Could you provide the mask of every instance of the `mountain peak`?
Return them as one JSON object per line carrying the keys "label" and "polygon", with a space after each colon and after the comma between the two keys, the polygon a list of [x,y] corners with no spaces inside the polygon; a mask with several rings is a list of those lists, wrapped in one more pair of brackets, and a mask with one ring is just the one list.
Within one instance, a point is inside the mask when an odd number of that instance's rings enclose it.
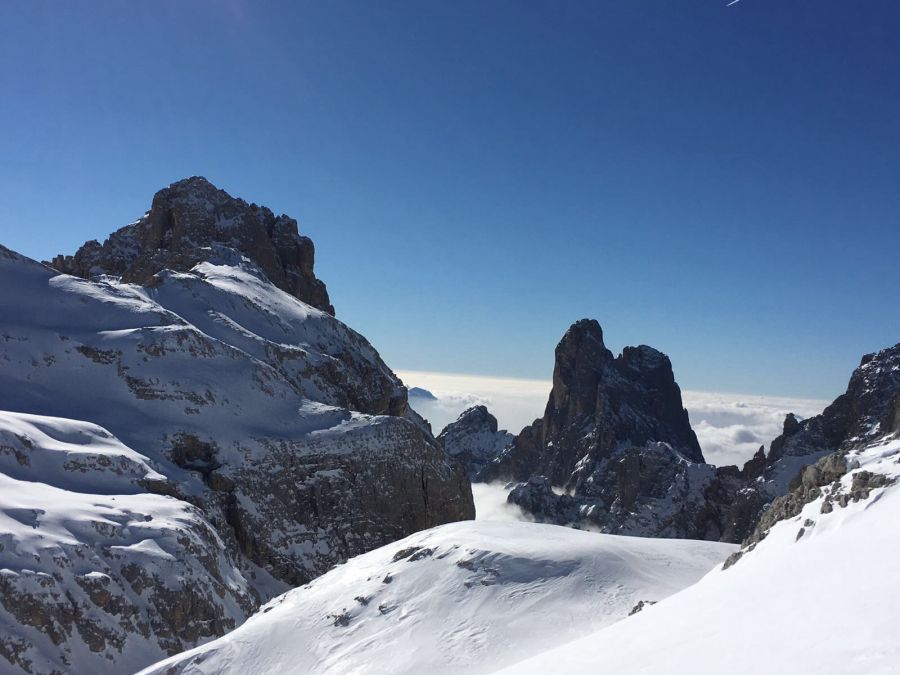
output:
{"label": "mountain peak", "polygon": [[[513,490],[508,498],[533,515],[565,524],[588,517],[592,525],[605,531],[662,536],[696,536],[701,527],[682,514],[665,512],[670,486],[686,484],[678,478],[689,463],[703,463],[703,456],[684,407],[668,356],[648,346],[628,347],[616,359],[603,343],[602,329],[596,320],[584,319],[572,325],[557,346],[552,388],[543,418],[521,431],[510,446],[480,474],[479,479],[528,481],[536,476],[544,479],[528,482],[528,489]],[[551,486],[564,487],[568,494],[561,496],[553,493]],[[645,516],[652,508],[663,515],[654,520]]]}
{"label": "mountain peak", "polygon": [[186,187],[203,187],[208,186],[217,189],[206,177],[197,175],[187,177],[174,182],[168,187],[173,188],[185,186]]}
{"label": "mountain peak", "polygon": [[603,332],[602,328],[596,319],[583,318],[573,323],[566,332],[558,345],[557,350],[579,348],[587,344],[593,344],[605,348]]}
{"label": "mountain peak", "polygon": [[314,245],[310,239],[299,234],[297,221],[285,215],[275,216],[270,209],[233,197],[202,176],[193,176],[175,182],[155,194],[149,211],[137,221],[114,232],[102,245],[96,241],[88,241],[73,255],[59,255],[48,264],[62,272],[85,278],[106,274],[121,277],[124,281],[146,285],[153,283],[154,276],[163,269],[188,271],[199,262],[207,260],[207,252],[214,247],[229,247],[252,260],[275,285],[313,307],[334,314],[325,284],[314,275]]}

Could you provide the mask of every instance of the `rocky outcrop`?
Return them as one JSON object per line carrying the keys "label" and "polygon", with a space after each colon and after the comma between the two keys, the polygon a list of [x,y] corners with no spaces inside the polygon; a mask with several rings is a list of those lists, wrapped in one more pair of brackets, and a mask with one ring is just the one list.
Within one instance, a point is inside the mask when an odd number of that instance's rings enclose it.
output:
{"label": "rocky outcrop", "polygon": [[196,176],[181,180],[156,193],[149,211],[139,220],[116,231],[102,244],[95,240],[86,242],[74,255],[58,255],[49,264],[60,271],[88,279],[101,274],[115,275],[128,282],[152,286],[155,274],[164,269],[188,271],[207,258],[206,249],[218,243],[238,251],[254,262],[277,287],[316,308],[334,314],[325,285],[314,274],[314,244],[308,237],[299,235],[297,221],[285,215],[275,216],[270,209],[232,197],[202,177]]}
{"label": "rocky outcrop", "polygon": [[[292,585],[303,584],[350,557],[436,524],[475,517],[469,479],[407,405],[406,389],[362,335],[282,289],[244,252],[214,241],[192,268],[156,270],[143,287],[112,277],[70,277],[0,247],[0,312],[11,319],[0,330],[0,409],[94,423],[116,440],[116,453],[49,453],[30,432],[0,453],[0,474],[14,481],[28,481],[27,466],[41,476],[51,469],[55,478],[50,487],[84,495],[98,515],[84,514],[85,525],[68,531],[65,550],[41,560],[79,559],[72,573],[47,568],[59,598],[81,598],[78,578],[93,572],[110,577],[110,594],[140,595],[141,614],[128,624],[101,602],[79,606],[70,626],[56,629],[57,642],[36,640],[30,628],[45,630],[44,620],[28,623],[22,617],[32,611],[54,614],[39,584],[15,582],[0,589],[0,618],[10,639],[0,645],[0,654],[29,673],[62,671],[73,653],[93,672],[130,670],[224,632],[242,621],[251,609]],[[13,536],[0,551],[0,566],[26,573],[29,553],[16,546],[22,532],[1,521],[0,537]],[[161,560],[158,574],[184,583],[168,587],[154,577],[154,568],[128,562],[149,551]],[[106,503],[127,505],[129,515],[106,527],[101,517]],[[29,521],[39,527],[58,516],[36,504]],[[132,268],[86,270],[139,275],[150,270],[134,257]],[[84,557],[90,549],[108,545],[114,553],[126,546],[129,552]],[[98,526],[109,537],[101,542],[94,535]]]}
{"label": "rocky outcrop", "polygon": [[602,329],[596,321],[586,319],[577,322],[569,329],[556,348],[552,391],[543,417],[518,437],[510,450],[496,461],[486,476],[512,480],[524,480],[536,473],[547,476],[553,483],[571,490],[586,483],[597,463],[618,452],[619,446],[639,447],[651,442],[665,442],[677,453],[689,461],[702,462],[703,458],[696,436],[691,428],[668,357],[649,346],[627,347],[617,358],[604,346]]}
{"label": "rocky outcrop", "polygon": [[484,405],[478,405],[470,408],[461,413],[457,420],[446,427],[437,438],[447,453],[465,468],[470,478],[474,479],[498,454],[510,445],[514,436],[505,430],[498,430],[498,421]]}
{"label": "rocky outcrop", "polygon": [[554,522],[570,523],[580,521],[604,531],[652,536],[706,536],[709,521],[703,491],[714,478],[714,469],[704,464],[698,441],[690,425],[668,357],[649,346],[627,347],[617,358],[605,346],[601,327],[596,321],[584,319],[571,326],[557,347],[551,394],[543,417],[520,433],[509,448],[481,473],[478,479],[528,481],[527,485],[510,492],[510,500],[527,510],[539,508],[538,518]]}

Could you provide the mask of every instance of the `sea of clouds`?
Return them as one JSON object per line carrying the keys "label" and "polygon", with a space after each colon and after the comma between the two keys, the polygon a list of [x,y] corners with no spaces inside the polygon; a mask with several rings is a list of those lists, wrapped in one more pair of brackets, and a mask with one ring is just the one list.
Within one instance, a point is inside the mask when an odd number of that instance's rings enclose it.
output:
{"label": "sea of clouds", "polygon": [[[802,418],[818,414],[830,402],[821,400],[693,391],[683,391],[683,400],[707,462],[718,466],[730,464],[742,465],[762,445],[767,446],[780,433],[785,415],[790,411]],[[434,395],[434,399],[412,395],[410,402],[413,408],[430,422],[436,435],[466,409],[474,405],[483,404],[497,417],[500,427],[516,433],[542,415],[552,386],[549,381],[450,374],[419,371],[397,371],[406,386],[425,389]]]}

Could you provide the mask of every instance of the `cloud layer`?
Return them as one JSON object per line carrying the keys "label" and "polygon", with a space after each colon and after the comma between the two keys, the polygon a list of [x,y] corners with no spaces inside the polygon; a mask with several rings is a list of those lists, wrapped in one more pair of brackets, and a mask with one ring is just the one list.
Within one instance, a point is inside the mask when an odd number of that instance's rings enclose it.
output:
{"label": "cloud layer", "polygon": [[535,522],[532,518],[516,505],[507,503],[508,491],[501,483],[472,483],[473,498],[475,503],[477,520],[500,521],[514,521]]}
{"label": "cloud layer", "polygon": [[[742,464],[762,445],[766,445],[781,432],[784,416],[790,411],[803,418],[819,413],[829,402],[818,400],[693,391],[683,391],[683,399],[706,460],[714,465]],[[483,403],[497,417],[500,427],[516,433],[542,415],[552,386],[549,381],[447,374],[418,371],[397,371],[406,385],[424,388],[434,394],[435,400],[411,398],[413,408],[430,421],[436,434],[468,407]]]}
{"label": "cloud layer", "polygon": [[820,413],[829,402],[818,400],[692,391],[683,391],[683,400],[707,462],[717,465],[735,464],[741,465],[752,456],[761,445],[768,447],[771,440],[781,433],[785,414],[792,412],[802,419]]}

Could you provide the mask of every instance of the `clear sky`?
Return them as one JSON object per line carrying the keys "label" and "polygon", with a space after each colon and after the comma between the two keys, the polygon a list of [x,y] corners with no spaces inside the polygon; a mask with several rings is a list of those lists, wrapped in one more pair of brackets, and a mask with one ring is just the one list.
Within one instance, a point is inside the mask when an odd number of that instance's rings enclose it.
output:
{"label": "clear sky", "polygon": [[69,251],[141,216],[156,190],[184,176],[202,174],[231,193],[293,215],[317,245],[317,272],[327,283],[339,316],[368,337],[394,368],[544,378],[552,369],[553,347],[572,320],[593,316],[603,324],[610,347],[648,343],[671,355],[679,382],[686,388],[829,398],[840,392],[862,353],[900,341],[900,4],[895,0],[720,0],[536,2],[494,0],[471,2],[108,2],[0,2],[0,242],[38,259]]}

